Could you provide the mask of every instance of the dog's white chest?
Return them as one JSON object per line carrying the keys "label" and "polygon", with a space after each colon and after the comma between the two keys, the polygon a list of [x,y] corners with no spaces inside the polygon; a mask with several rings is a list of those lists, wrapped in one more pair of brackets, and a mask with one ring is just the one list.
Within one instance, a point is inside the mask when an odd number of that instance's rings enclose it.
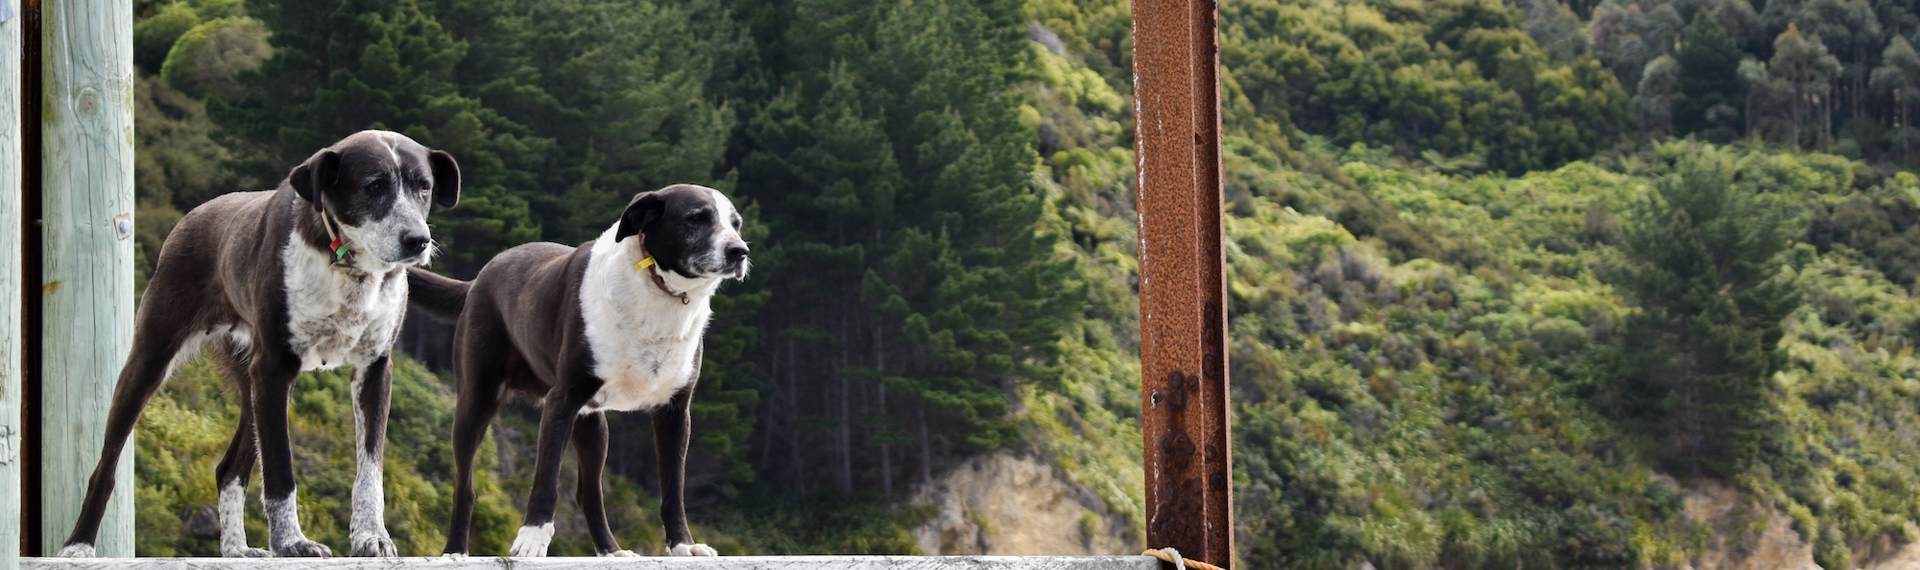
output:
{"label": "dog's white chest", "polygon": [[594,359],[593,373],[603,381],[602,387],[582,411],[623,411],[654,408],[666,403],[675,393],[693,381],[698,344],[710,311],[703,302],[695,305],[631,303],[617,306],[618,297],[609,295],[610,291],[594,291],[602,287],[585,286],[581,298],[587,339]]}
{"label": "dog's white chest", "polygon": [[595,366],[595,372],[604,382],[600,390],[583,409],[583,413],[602,410],[623,411],[654,408],[662,405],[693,380],[693,340],[670,346],[664,345],[658,350],[633,350],[618,362],[603,363]]}
{"label": "dog's white chest", "polygon": [[700,296],[688,304],[653,291],[654,285],[605,245],[612,243],[605,235],[594,250],[595,258],[590,262],[580,290],[580,302],[588,344],[595,362],[593,372],[604,384],[581,413],[606,410],[621,411],[655,408],[668,402],[675,393],[693,382],[699,343],[711,313],[708,296]]}
{"label": "dog's white chest", "polygon": [[320,252],[291,243],[282,252],[285,271],[290,349],[301,358],[301,370],[331,369],[344,364],[362,365],[384,354],[394,336],[406,301],[407,285],[404,272],[369,273],[356,277],[332,269],[326,256]]}

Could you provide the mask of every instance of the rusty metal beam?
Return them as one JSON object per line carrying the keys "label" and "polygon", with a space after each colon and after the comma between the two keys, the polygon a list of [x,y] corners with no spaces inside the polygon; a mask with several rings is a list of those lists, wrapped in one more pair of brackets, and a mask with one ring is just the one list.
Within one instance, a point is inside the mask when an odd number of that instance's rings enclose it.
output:
{"label": "rusty metal beam", "polygon": [[1151,547],[1174,546],[1185,556],[1229,568],[1232,563],[1231,461],[1226,356],[1226,300],[1221,182],[1217,10],[1214,0],[1134,0],[1132,4],[1139,220],[1140,310],[1148,542]]}

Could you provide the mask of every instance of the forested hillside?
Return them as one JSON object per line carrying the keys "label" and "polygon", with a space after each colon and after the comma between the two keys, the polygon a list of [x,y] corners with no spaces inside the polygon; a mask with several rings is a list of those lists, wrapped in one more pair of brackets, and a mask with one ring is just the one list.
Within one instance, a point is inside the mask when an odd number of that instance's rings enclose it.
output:
{"label": "forested hillside", "polygon": [[[1678,566],[1711,552],[1738,560],[1778,512],[1820,565],[1852,568],[1920,536],[1920,380],[1913,347],[1920,279],[1920,133],[1907,122],[1920,107],[1920,9],[1896,0],[1574,0],[1225,0],[1220,5],[1240,557],[1246,568]],[[434,215],[443,273],[469,277],[497,250],[531,240],[578,243],[604,230],[629,194],[680,181],[717,186],[743,206],[757,269],[718,298],[696,410],[691,513],[697,535],[730,553],[913,551],[905,530],[928,515],[902,500],[964,459],[1003,448],[1038,455],[1118,515],[1077,529],[1142,542],[1128,2],[1120,0],[672,1],[618,0],[137,0],[139,251],[151,255],[180,213],[221,192],[270,187],[310,152],[359,128],[389,128],[456,155],[466,174],[461,206]],[[213,553],[211,464],[232,406],[201,367],[189,367],[143,419],[139,458],[142,521],[183,520],[178,532],[141,531],[141,553]],[[416,321],[403,336],[396,391],[389,522],[407,554],[433,554],[443,536],[448,386],[431,368],[444,359],[444,328]],[[335,544],[344,488],[318,474],[346,457],[337,375],[307,377],[297,400],[306,528]],[[640,414],[615,414],[610,501],[625,546],[657,551],[650,435]],[[478,553],[501,552],[527,485],[531,406],[503,416],[484,464]],[[1710,483],[1739,492],[1733,514],[1703,519],[1686,511],[1689,493]],[[564,506],[557,553],[587,554],[586,543]]]}

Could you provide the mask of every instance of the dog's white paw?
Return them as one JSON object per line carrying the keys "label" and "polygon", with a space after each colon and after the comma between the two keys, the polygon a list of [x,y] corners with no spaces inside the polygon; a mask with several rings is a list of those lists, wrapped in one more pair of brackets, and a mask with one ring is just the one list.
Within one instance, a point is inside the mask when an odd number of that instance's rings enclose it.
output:
{"label": "dog's white paw", "polygon": [[276,557],[308,557],[329,558],[333,555],[329,546],[303,538],[299,538],[274,545],[273,552]]}
{"label": "dog's white paw", "polygon": [[718,556],[717,551],[707,545],[699,543],[691,544],[684,543],[671,546],[669,553],[672,556],[705,556],[709,557]]}
{"label": "dog's white paw", "polygon": [[461,553],[447,552],[440,556],[440,560],[457,561],[467,560],[468,555],[465,553]]}
{"label": "dog's white paw", "polygon": [[64,546],[57,554],[56,557],[67,558],[95,558],[95,549],[92,544],[84,543],[75,543]]}
{"label": "dog's white paw", "polygon": [[353,533],[350,539],[351,548],[349,556],[358,557],[399,557],[397,547],[386,530],[382,529],[378,531],[366,531]]}
{"label": "dog's white paw", "polygon": [[515,540],[510,548],[510,555],[516,557],[544,557],[554,532],[554,524],[550,522],[537,527],[527,526],[521,527]]}
{"label": "dog's white paw", "polygon": [[231,549],[223,548],[221,553],[223,557],[232,558],[270,558],[275,556],[271,551],[265,549],[246,547]]}
{"label": "dog's white paw", "polygon": [[603,554],[600,556],[609,557],[641,557],[641,555],[629,550],[622,549],[617,551]]}

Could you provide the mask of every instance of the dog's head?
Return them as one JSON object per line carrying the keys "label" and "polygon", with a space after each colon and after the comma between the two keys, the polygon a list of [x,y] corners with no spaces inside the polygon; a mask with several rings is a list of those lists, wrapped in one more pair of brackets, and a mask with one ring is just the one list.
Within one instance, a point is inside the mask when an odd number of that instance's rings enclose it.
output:
{"label": "dog's head", "polygon": [[444,151],[430,150],[399,133],[369,130],[356,133],[313,155],[289,174],[288,182],[307,204],[335,219],[348,246],[387,264],[425,265],[435,253],[426,219],[432,203],[451,208],[459,201],[460,171],[454,159]]}
{"label": "dog's head", "polygon": [[662,269],[689,278],[744,278],[749,270],[748,247],[739,234],[742,218],[729,199],[715,189],[694,185],[680,184],[636,195],[622,214],[613,239],[620,241],[637,234],[643,236],[645,249]]}

